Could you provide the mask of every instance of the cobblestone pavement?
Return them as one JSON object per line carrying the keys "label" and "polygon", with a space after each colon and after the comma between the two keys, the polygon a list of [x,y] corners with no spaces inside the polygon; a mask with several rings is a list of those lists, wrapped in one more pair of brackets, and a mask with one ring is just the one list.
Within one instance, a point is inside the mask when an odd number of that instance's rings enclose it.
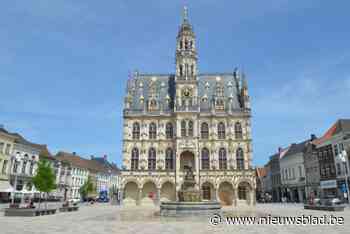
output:
{"label": "cobblestone pavement", "polygon": [[325,214],[344,217],[344,225],[331,226],[309,225],[302,226],[292,225],[236,225],[220,224],[216,226],[210,225],[208,221],[208,217],[174,218],[162,218],[157,215],[158,208],[123,208],[106,204],[96,204],[94,205],[81,205],[79,212],[65,213],[59,213],[55,215],[36,217],[4,217],[2,211],[0,214],[0,233],[5,234],[31,233],[36,234],[49,234],[63,233],[86,234],[141,233],[145,234],[164,233],[234,233],[267,233],[271,234],[286,233],[311,234],[319,233],[336,234],[350,233],[350,208],[346,208],[346,211],[333,213],[317,211],[309,211],[303,210],[302,205],[285,204],[258,204],[255,209],[250,211],[234,211],[225,207],[225,215],[238,215],[243,216],[248,215],[257,217],[270,215],[275,216],[293,216],[306,215],[321,216]]}

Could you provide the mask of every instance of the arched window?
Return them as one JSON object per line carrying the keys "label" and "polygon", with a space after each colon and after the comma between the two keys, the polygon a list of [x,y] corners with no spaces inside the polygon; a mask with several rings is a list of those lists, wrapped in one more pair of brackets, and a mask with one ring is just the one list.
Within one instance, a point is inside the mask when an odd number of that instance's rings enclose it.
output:
{"label": "arched window", "polygon": [[194,65],[191,65],[191,74],[193,77],[194,73]]}
{"label": "arched window", "polygon": [[179,65],[179,70],[180,76],[183,76],[183,65]]}
{"label": "arched window", "polygon": [[218,138],[221,139],[225,139],[225,126],[223,122],[220,122],[218,125],[217,129],[218,133]]}
{"label": "arched window", "polygon": [[181,122],[181,137],[186,137],[186,122],[187,121],[183,120]]}
{"label": "arched window", "polygon": [[183,41],[181,39],[180,44],[180,49],[183,49]]}
{"label": "arched window", "polygon": [[238,148],[236,153],[237,167],[238,170],[244,170],[244,153],[242,149],[243,148]]}
{"label": "arched window", "polygon": [[190,49],[194,48],[193,47],[193,41],[191,39],[190,44]]}
{"label": "arched window", "polygon": [[242,139],[242,134],[243,136],[242,131],[242,127],[240,123],[238,121],[235,125],[235,138],[238,139]]}
{"label": "arched window", "polygon": [[188,47],[188,40],[185,40],[185,48],[187,51]]}
{"label": "arched window", "polygon": [[190,120],[188,123],[188,134],[191,138],[193,135],[193,121]]}
{"label": "arched window", "polygon": [[149,138],[152,139],[156,139],[157,128],[155,123],[151,123],[149,126]]}
{"label": "arched window", "polygon": [[172,170],[174,169],[173,156],[173,150],[170,148],[169,147],[166,151],[166,170]]}
{"label": "arched window", "polygon": [[202,169],[204,170],[208,170],[210,169],[210,165],[209,150],[207,148],[203,148],[201,152],[201,153]]}
{"label": "arched window", "polygon": [[226,170],[227,168],[227,164],[226,149],[224,148],[220,148],[219,153],[219,169],[222,170]]}
{"label": "arched window", "polygon": [[241,200],[246,200],[247,198],[246,193],[247,195],[246,187],[244,186],[239,186],[238,189],[238,199]]}
{"label": "arched window", "polygon": [[26,174],[27,160],[24,160],[22,164],[22,174]]}
{"label": "arched window", "polygon": [[134,122],[136,123],[133,123],[132,132],[132,138],[135,139],[139,139],[140,137],[140,124],[138,122]]}
{"label": "arched window", "polygon": [[131,170],[138,170],[139,158],[139,150],[137,148],[133,148],[132,150],[131,161]]}
{"label": "arched window", "polygon": [[173,137],[173,127],[172,123],[168,122],[166,125],[166,138],[168,139],[172,139]]}
{"label": "arched window", "polygon": [[209,127],[207,123],[205,122],[201,124],[201,138],[204,139],[208,139],[209,137]]}
{"label": "arched window", "polygon": [[154,148],[150,148],[148,154],[148,170],[154,171],[155,169],[156,171],[156,150]]}

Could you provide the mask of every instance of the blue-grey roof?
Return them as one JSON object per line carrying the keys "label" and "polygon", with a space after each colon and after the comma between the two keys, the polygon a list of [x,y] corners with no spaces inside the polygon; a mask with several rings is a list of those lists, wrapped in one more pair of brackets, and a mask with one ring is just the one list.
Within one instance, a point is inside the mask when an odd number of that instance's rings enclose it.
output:
{"label": "blue-grey roof", "polygon": [[[149,100],[150,91],[151,89],[155,90],[156,96],[156,100],[160,107],[164,111],[170,111],[174,109],[174,100],[176,91],[175,80],[175,74],[138,74],[127,81],[127,96],[131,102],[131,105],[128,111],[143,111],[145,103]],[[198,97],[200,101],[200,105],[201,111],[209,111],[211,105],[216,97],[216,86],[222,86],[224,93],[225,109],[229,108],[233,110],[242,108],[240,100],[240,96],[241,82],[236,79],[233,73],[214,73],[210,74],[200,74],[197,76],[198,90]],[[166,99],[170,100],[168,105]],[[231,104],[228,98],[232,99]],[[206,97],[207,101],[203,101]],[[141,101],[143,97],[143,102]]]}

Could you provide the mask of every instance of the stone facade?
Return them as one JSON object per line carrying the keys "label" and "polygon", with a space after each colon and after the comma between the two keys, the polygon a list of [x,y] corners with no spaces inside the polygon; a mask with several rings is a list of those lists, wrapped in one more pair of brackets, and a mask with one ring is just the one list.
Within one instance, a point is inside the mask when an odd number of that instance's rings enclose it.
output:
{"label": "stone facade", "polygon": [[191,166],[194,172],[197,185],[201,187],[203,200],[219,200],[224,204],[232,205],[245,204],[251,205],[255,204],[255,172],[252,167],[251,124],[251,113],[247,82],[244,75],[236,70],[232,73],[224,73],[202,74],[198,73],[197,60],[198,60],[195,36],[187,17],[187,10],[184,10],[184,17],[177,36],[176,53],[176,65],[175,74],[143,74],[136,72],[133,77],[128,80],[124,111],[123,144],[123,159],[122,182],[124,204],[157,204],[161,201],[176,200],[178,192],[182,185],[184,173],[183,169],[185,165]]}

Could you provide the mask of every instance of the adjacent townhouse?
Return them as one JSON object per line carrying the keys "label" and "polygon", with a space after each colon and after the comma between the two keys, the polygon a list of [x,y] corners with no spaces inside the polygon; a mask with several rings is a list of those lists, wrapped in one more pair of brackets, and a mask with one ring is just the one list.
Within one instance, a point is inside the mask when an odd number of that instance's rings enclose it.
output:
{"label": "adjacent townhouse", "polygon": [[14,146],[15,137],[3,128],[5,127],[1,125],[0,126],[0,202],[5,202],[10,200],[10,194],[13,190],[12,187],[9,182],[9,172],[11,159],[12,155],[12,151]]}
{"label": "adjacent townhouse", "polygon": [[254,170],[256,170],[256,197],[257,201],[264,201],[265,197],[265,192],[264,190],[265,186],[265,182],[266,172],[265,167],[258,167]]}
{"label": "adjacent townhouse", "polygon": [[81,199],[80,192],[81,187],[87,180],[90,177],[92,183],[97,190],[89,195],[96,197],[102,192],[108,195],[109,199],[118,199],[119,194],[120,190],[120,184],[121,180],[120,176],[120,172],[116,165],[107,161],[107,157],[105,156],[101,158],[96,158],[92,155],[90,160],[80,157],[76,153],[58,152],[56,156],[56,159],[63,163],[69,163],[71,170],[71,176],[69,188],[70,188],[70,193],[68,197],[70,199]]}
{"label": "adjacent townhouse", "polygon": [[306,196],[305,187],[306,183],[304,163],[304,152],[306,146],[310,140],[308,140],[297,144],[297,143],[291,144],[287,151],[280,158],[280,170],[283,194],[287,201],[294,202],[303,202],[306,200]]}
{"label": "adjacent townhouse", "polygon": [[305,147],[304,154],[304,162],[305,174],[306,182],[305,186],[306,197],[308,200],[316,197],[320,197],[321,192],[320,185],[320,168],[317,151],[316,150],[316,143],[318,139],[315,135],[311,135],[311,141],[308,142]]}
{"label": "adjacent townhouse", "polygon": [[116,165],[116,164],[112,163],[107,160],[107,155],[102,156],[104,157],[91,157],[91,160],[97,162],[103,166],[104,170],[103,169],[104,175],[102,172],[100,180],[98,191],[107,191],[111,199],[119,200],[118,198],[120,193],[121,179],[121,173],[119,169]]}
{"label": "adjacent townhouse", "polygon": [[281,201],[282,193],[281,174],[280,173],[280,163],[279,158],[280,160],[280,155],[285,153],[285,151],[281,148],[279,148],[277,153],[271,156],[269,160],[271,173],[271,179],[272,201],[275,202],[279,202]]}
{"label": "adjacent townhouse", "polygon": [[75,152],[71,153],[61,151],[56,154],[56,158],[60,161],[66,163],[70,165],[70,176],[71,178],[69,182],[69,186],[68,199],[74,199],[79,200],[81,199],[80,190],[81,186],[87,181],[90,174],[87,163],[87,160],[77,155]]}
{"label": "adjacent townhouse", "polygon": [[348,192],[349,176],[349,154],[348,156],[350,137],[350,119],[340,119],[335,122],[321,138],[315,141],[316,146],[316,150],[318,157],[320,169],[320,180],[321,196],[323,197],[336,196],[344,200],[348,200]]}
{"label": "adjacent townhouse", "polygon": [[39,156],[39,160],[44,160],[49,162],[55,174],[56,178],[56,183],[57,187],[54,191],[50,192],[49,197],[50,199],[61,200],[65,200],[67,199],[71,181],[71,166],[69,162],[65,161],[61,161],[57,158],[53,156],[50,152],[47,147],[47,145],[38,145],[38,146],[41,150]]}
{"label": "adjacent townhouse", "polygon": [[37,144],[32,143],[24,138],[19,134],[15,133],[11,134],[15,137],[15,139],[10,165],[10,171],[9,176],[10,183],[13,187],[14,191],[13,195],[13,199],[23,199],[27,197],[31,197],[35,196],[39,194],[35,188],[32,183],[32,178],[35,176],[38,164],[39,159],[40,149]]}

